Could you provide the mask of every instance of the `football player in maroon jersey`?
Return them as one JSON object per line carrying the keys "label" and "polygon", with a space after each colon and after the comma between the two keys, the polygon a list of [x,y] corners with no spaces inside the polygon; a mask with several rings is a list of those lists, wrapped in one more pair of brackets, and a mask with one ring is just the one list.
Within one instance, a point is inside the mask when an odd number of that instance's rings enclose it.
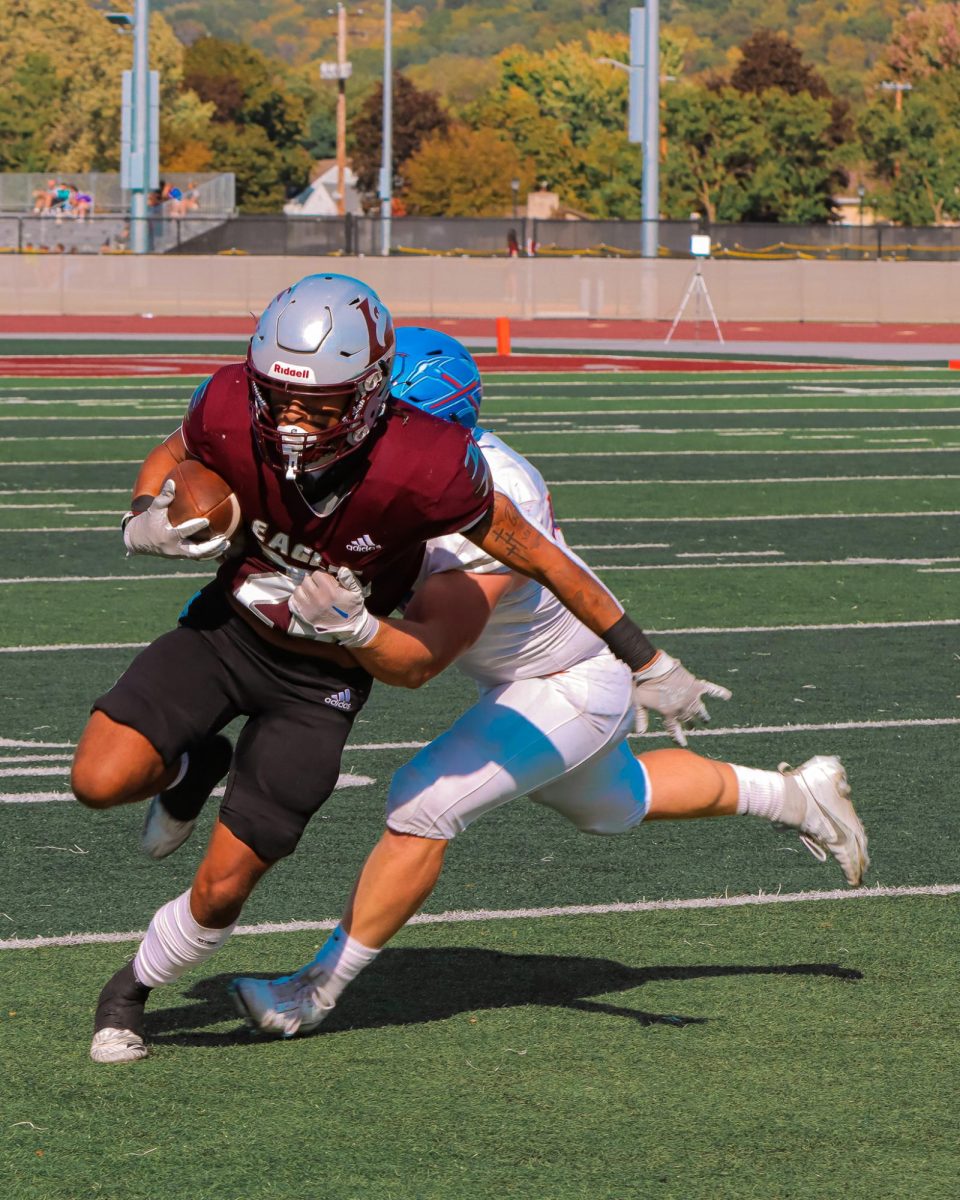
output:
{"label": "football player in maroon jersey", "polygon": [[[371,288],[347,276],[314,274],[274,297],[258,322],[244,363],[225,366],[195,392],[180,429],[147,455],[122,529],[128,552],[221,561],[215,579],[190,601],[176,628],[146,647],[111,690],[98,699],[74,755],[72,786],[80,802],[98,810],[152,797],[153,829],[160,829],[165,854],[187,835],[209,791],[230,770],[221,811],[191,889],[157,911],[134,959],[110,979],[99,997],[91,1055],[99,1063],[144,1058],[143,1009],[150,991],[210,957],[230,935],[248,894],[273,863],[293,852],[307,823],[337,783],[342,748],[372,683],[349,649],[367,644],[414,583],[427,539],[458,531],[499,561],[545,585],[632,670],[642,674],[657,652],[611,594],[564,549],[525,520],[507,497],[492,490],[488,468],[469,431],[400,403],[388,403],[395,334],[389,313]],[[225,478],[240,503],[244,535],[237,547],[205,533],[205,521],[170,525],[171,467],[189,456]],[[337,644],[322,642],[288,604],[296,585],[310,570],[350,567],[367,593],[365,621]],[[669,686],[658,690],[664,720],[682,725],[705,715],[703,695],[726,693],[677,666]],[[247,718],[234,751],[220,731],[238,715]]]}

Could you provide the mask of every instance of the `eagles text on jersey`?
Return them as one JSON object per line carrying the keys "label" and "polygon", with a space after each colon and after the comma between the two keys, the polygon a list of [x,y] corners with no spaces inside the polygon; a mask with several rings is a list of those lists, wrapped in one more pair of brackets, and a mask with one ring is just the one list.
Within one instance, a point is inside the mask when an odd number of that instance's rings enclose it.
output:
{"label": "eagles text on jersey", "polygon": [[285,599],[305,573],[319,567],[349,566],[369,589],[368,608],[377,615],[388,615],[413,586],[427,539],[469,528],[489,510],[493,495],[486,463],[468,431],[402,403],[390,404],[354,467],[356,482],[325,517],[312,507],[295,481],[284,478],[282,470],[264,461],[251,427],[246,379],[239,363],[221,368],[194,396],[181,426],[188,452],[228,482],[239,500],[247,537],[243,555],[227,559],[218,571],[218,583],[265,622],[287,632],[290,616]]}

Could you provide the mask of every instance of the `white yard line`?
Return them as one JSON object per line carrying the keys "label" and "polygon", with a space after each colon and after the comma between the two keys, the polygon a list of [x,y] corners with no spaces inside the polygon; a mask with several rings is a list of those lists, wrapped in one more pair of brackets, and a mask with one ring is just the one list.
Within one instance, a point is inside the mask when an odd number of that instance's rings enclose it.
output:
{"label": "white yard line", "polygon": [[185,580],[208,579],[212,577],[210,571],[202,573],[191,573],[181,572],[132,575],[75,576],[44,577],[0,578],[0,585],[76,583],[105,582],[121,582],[151,580]]}
{"label": "white yard line", "polygon": [[909,559],[850,557],[833,560],[722,562],[718,561],[695,563],[686,562],[643,564],[588,564],[594,572],[611,571],[629,571],[633,572],[683,570],[729,570],[791,568],[898,566],[911,567],[930,567],[937,564],[960,562],[959,557],[938,557]]}
{"label": "white yard line", "polygon": [[[711,552],[707,551],[693,552],[677,552],[677,558],[734,558],[757,557],[783,557],[784,551],[779,550],[765,550],[761,551],[723,551]],[[594,547],[581,547],[584,548],[597,549],[618,548],[614,546],[598,546]],[[582,548],[575,546],[571,549],[577,549]]]}
{"label": "white yard line", "polygon": [[[788,733],[860,731],[911,728],[940,728],[960,725],[960,717],[942,717],[938,718],[904,718],[893,720],[873,720],[823,723],[763,725],[745,727],[705,728],[689,730],[688,737],[713,737],[765,735],[773,733]],[[421,740],[376,743],[347,743],[344,752],[367,752],[418,749],[430,744]],[[0,738],[0,747],[7,749],[73,749],[73,743],[55,742],[51,743],[7,738]],[[629,734],[631,738],[645,740],[665,737],[662,731],[650,731],[643,734]]]}
{"label": "white yard line", "polygon": [[[533,451],[526,452],[531,458],[566,457],[630,457],[637,458],[658,457],[709,457],[752,456],[756,457],[835,456],[892,454],[903,455],[953,453],[957,452],[958,446],[950,445],[924,448],[908,447],[841,449],[770,449],[764,450],[740,449],[669,450],[665,449],[628,451],[537,452]],[[68,460],[58,459],[55,463],[48,460],[21,460],[0,462],[0,469],[12,467],[47,468],[69,465],[92,466],[115,465],[140,465],[141,459],[123,460],[112,459]]]}
{"label": "white yard line", "polygon": [[[872,557],[849,557],[833,560],[806,560],[767,562],[713,562],[701,563],[675,562],[648,564],[589,564],[593,571],[640,571],[793,568],[851,566],[859,567],[888,566],[926,567],[960,561],[958,557],[891,558]],[[124,582],[150,580],[159,581],[209,579],[210,573],[158,573],[148,575],[119,575],[0,578],[0,586],[13,586],[25,584],[84,584],[94,582]],[[753,519],[765,519],[759,518],[707,518],[715,521]]]}
{"label": "white yard line", "polygon": [[[955,405],[949,406],[908,408],[879,406],[860,407],[806,408],[775,408],[759,406],[753,408],[697,409],[682,409],[675,407],[661,409],[635,408],[613,409],[605,408],[600,415],[629,416],[643,417],[650,416],[675,416],[679,414],[712,416],[723,415],[765,416],[794,415],[830,415],[891,413],[896,415],[957,413],[960,409]],[[573,418],[565,423],[580,428],[596,414],[583,414],[573,410],[537,410],[495,411],[484,409],[484,427],[490,421],[524,418],[533,427],[539,424],[534,418],[545,417]]]}
{"label": "white yard line", "polygon": [[607,524],[612,523],[621,524],[626,523],[637,524],[688,523],[760,521],[834,520],[869,519],[892,519],[926,517],[960,517],[960,510],[930,510],[926,511],[824,513],[796,514],[755,514],[740,516],[711,516],[707,515],[662,517],[641,516],[619,517],[563,517],[561,524],[565,526],[574,523]]}
{"label": "white yard line", "polygon": [[604,450],[543,452],[528,449],[523,452],[531,459],[564,458],[616,458],[715,457],[745,456],[762,457],[791,457],[796,456],[813,457],[894,454],[900,455],[954,453],[958,447],[948,446],[906,447],[861,448],[853,449],[814,448],[804,449],[729,449],[679,450],[660,449],[652,450]]}
{"label": "white yard line", "polygon": [[[960,517],[960,511],[952,509],[932,509],[925,512],[754,512],[747,516],[716,517],[712,516],[676,517],[654,517],[650,516],[626,517],[563,517],[563,524],[674,524],[693,521],[699,524],[709,521],[865,521],[899,520],[903,517]],[[0,529],[0,534],[9,533],[116,533],[116,526],[78,526],[74,527],[50,526],[40,526],[32,528],[20,528]],[[135,575],[124,575],[117,578],[139,578]],[[161,574],[148,578],[165,578]],[[194,577],[181,575],[180,579]]]}
{"label": "white yard line", "polygon": [[[28,420],[35,423],[46,422],[54,423],[71,422],[91,422],[98,421],[115,423],[118,418],[117,413],[106,413],[102,415],[86,414],[52,414],[40,416],[29,415]],[[123,422],[139,421],[164,422],[169,421],[171,417],[182,416],[182,405],[180,413],[158,411],[149,413],[139,413],[123,414],[122,418]],[[23,414],[9,416],[0,414],[0,423],[7,422],[22,424],[25,418]],[[31,402],[38,403],[63,404],[60,401],[52,402]],[[114,437],[112,432],[102,436]]]}
{"label": "white yard line", "polygon": [[46,460],[32,460],[4,461],[0,462],[0,469],[11,467],[46,468],[70,465],[89,466],[110,466],[114,465],[137,466],[141,465],[143,459],[106,459],[72,460],[58,459],[54,462]]}
{"label": "white yard line", "polygon": [[[77,802],[72,792],[63,792],[0,792],[0,804],[24,804]],[[335,791],[370,786],[378,781],[373,777],[348,773],[344,773],[339,776]],[[211,794],[216,797],[222,797],[225,790],[223,786],[218,786]],[[58,773],[51,770],[50,774]]]}
{"label": "white yard line", "polygon": [[[80,435],[55,434],[48,436],[40,436],[33,434],[27,435],[14,435],[0,436],[0,443],[15,443],[24,442],[39,443],[46,441],[59,443],[64,442],[82,442],[91,441],[102,442],[106,439],[104,434]],[[156,440],[156,436],[147,431],[140,434],[121,434],[114,432],[109,435],[109,441],[124,440],[136,440],[141,441]]]}
{"label": "white yard line", "polygon": [[[830,476],[705,479],[692,478],[684,479],[659,479],[655,478],[602,480],[570,480],[556,479],[547,481],[550,487],[566,484],[606,484],[654,487],[665,486],[716,486],[720,485],[741,487],[751,485],[810,484],[827,484],[851,482],[901,482],[924,481],[951,481],[960,479],[960,474],[945,473],[941,474],[873,475],[844,475]],[[530,458],[552,457],[548,455],[534,455]]]}
{"label": "white yard line", "polygon": [[[845,475],[789,477],[790,476],[734,478],[630,479],[624,478],[613,480],[549,480],[550,487],[566,483],[597,483],[653,487],[662,486],[728,486],[837,483],[842,482],[900,482],[923,481],[952,481],[960,479],[960,473],[891,474]],[[0,489],[0,497],[63,496],[71,495],[84,496],[129,495],[129,488],[46,488],[42,489]],[[566,454],[534,454],[531,458],[576,457],[594,458],[599,455],[570,453]],[[35,505],[35,507],[63,508],[62,504]],[[0,510],[12,507],[26,507],[21,505],[10,505],[0,502]]]}
{"label": "white yard line", "polygon": [[[413,917],[408,925],[454,924],[557,917],[576,917],[664,911],[701,910],[781,904],[877,899],[901,899],[911,897],[948,897],[960,894],[960,884],[932,884],[934,885],[843,889],[790,893],[766,893],[732,896],[651,900],[588,905],[572,905],[501,910],[488,909],[452,911],[435,914],[421,913]],[[107,933],[79,933],[53,937],[13,938],[0,940],[0,951],[132,942],[142,940],[144,930]],[[243,936],[332,930],[338,925],[339,917],[314,921],[291,921],[238,926],[233,933]]]}
{"label": "white yard line", "polygon": [[[893,425],[877,427],[869,426],[850,426],[789,428],[762,426],[740,429],[732,429],[707,425],[676,427],[656,427],[635,423],[619,425],[594,426],[581,423],[576,429],[577,436],[587,435],[596,436],[608,433],[632,433],[649,436],[792,437],[853,438],[866,434],[911,432],[915,434],[919,431],[960,433],[960,425],[954,423],[947,425]],[[538,436],[570,437],[569,429],[526,429],[514,428],[509,435],[511,439]],[[49,440],[102,440],[102,435],[68,435],[64,437],[54,437]],[[28,437],[0,437],[0,441],[32,440]],[[145,435],[119,435],[128,437]]]}
{"label": "white yard line", "polygon": [[[935,619],[931,620],[882,621],[872,622],[792,624],[728,627],[684,627],[647,630],[651,636],[717,635],[792,632],[874,630],[901,629],[920,629],[959,626],[960,619]],[[31,645],[0,646],[0,653],[39,653],[71,651],[140,650],[150,643],[144,642],[109,642],[105,643],[66,643]],[[46,743],[14,743],[18,746],[23,745],[45,746]],[[0,737],[0,749],[8,744]]]}
{"label": "white yard line", "polygon": [[[67,488],[40,488],[4,489],[0,490],[0,496],[36,496],[47,495],[58,496],[75,495],[86,496],[114,494],[128,496],[131,488]],[[915,478],[918,476],[907,476],[903,478]]]}
{"label": "white yard line", "polygon": [[[596,413],[581,413],[574,409],[554,410],[526,409],[497,411],[492,407],[494,402],[522,398],[501,394],[497,396],[485,395],[488,406],[484,411],[484,425],[499,420],[522,421],[532,428],[551,423],[550,418],[567,419],[564,424],[580,429],[591,424],[593,416],[629,416],[634,417],[691,415],[708,417],[736,415],[764,417],[786,415],[809,416],[888,413],[894,415],[940,415],[958,412],[958,405],[903,407],[886,406],[772,407],[762,404],[746,408],[682,408],[677,405],[667,408],[632,407],[615,409],[606,407]],[[98,398],[88,397],[65,400],[32,399],[25,396],[0,396],[0,405],[16,405],[26,407],[65,407],[69,403],[71,411],[57,414],[30,415],[31,421],[116,421],[117,411],[78,414],[72,411],[75,405],[90,408],[103,404],[106,409],[133,408],[142,411],[122,414],[124,420],[149,421],[179,420],[182,416],[187,396],[142,401],[135,394],[106,402]],[[709,398],[718,400],[743,398],[739,393],[718,393]],[[921,394],[940,396],[960,395],[955,391],[931,390]],[[23,415],[0,415],[0,421],[21,422]],[[643,401],[647,397],[616,397],[612,399]],[[898,389],[893,395],[898,398],[905,393]]]}

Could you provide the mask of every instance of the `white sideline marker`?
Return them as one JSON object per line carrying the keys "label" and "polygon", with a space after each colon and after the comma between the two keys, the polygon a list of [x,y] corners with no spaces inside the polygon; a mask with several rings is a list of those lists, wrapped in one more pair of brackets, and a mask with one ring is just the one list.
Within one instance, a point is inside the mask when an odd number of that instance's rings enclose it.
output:
{"label": "white sideline marker", "polygon": [[[626,902],[592,905],[577,905],[508,910],[478,910],[452,911],[435,914],[421,913],[410,919],[409,925],[452,924],[555,917],[573,917],[661,911],[713,909],[795,903],[919,897],[947,897],[960,894],[960,884],[935,884],[937,885],[844,889],[791,893],[761,893],[748,895]],[[139,941],[144,937],[144,930],[111,933],[68,934],[58,937],[15,938],[0,940],[0,951],[117,943]],[[295,921],[238,926],[234,935],[257,935],[292,932],[331,931],[340,922],[337,918],[314,921]]]}

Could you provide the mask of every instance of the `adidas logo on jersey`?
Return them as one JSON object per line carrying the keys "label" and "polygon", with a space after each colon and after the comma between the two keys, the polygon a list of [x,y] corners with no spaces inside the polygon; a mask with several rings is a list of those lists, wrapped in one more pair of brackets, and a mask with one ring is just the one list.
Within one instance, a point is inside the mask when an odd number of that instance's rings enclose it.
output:
{"label": "adidas logo on jersey", "polygon": [[359,537],[354,539],[346,545],[346,549],[353,552],[366,553],[382,550],[382,546],[372,541],[368,534],[364,534]]}
{"label": "adidas logo on jersey", "polygon": [[329,696],[324,699],[324,703],[338,708],[342,710],[349,711],[351,707],[351,692],[349,688],[340,692],[333,696]]}

